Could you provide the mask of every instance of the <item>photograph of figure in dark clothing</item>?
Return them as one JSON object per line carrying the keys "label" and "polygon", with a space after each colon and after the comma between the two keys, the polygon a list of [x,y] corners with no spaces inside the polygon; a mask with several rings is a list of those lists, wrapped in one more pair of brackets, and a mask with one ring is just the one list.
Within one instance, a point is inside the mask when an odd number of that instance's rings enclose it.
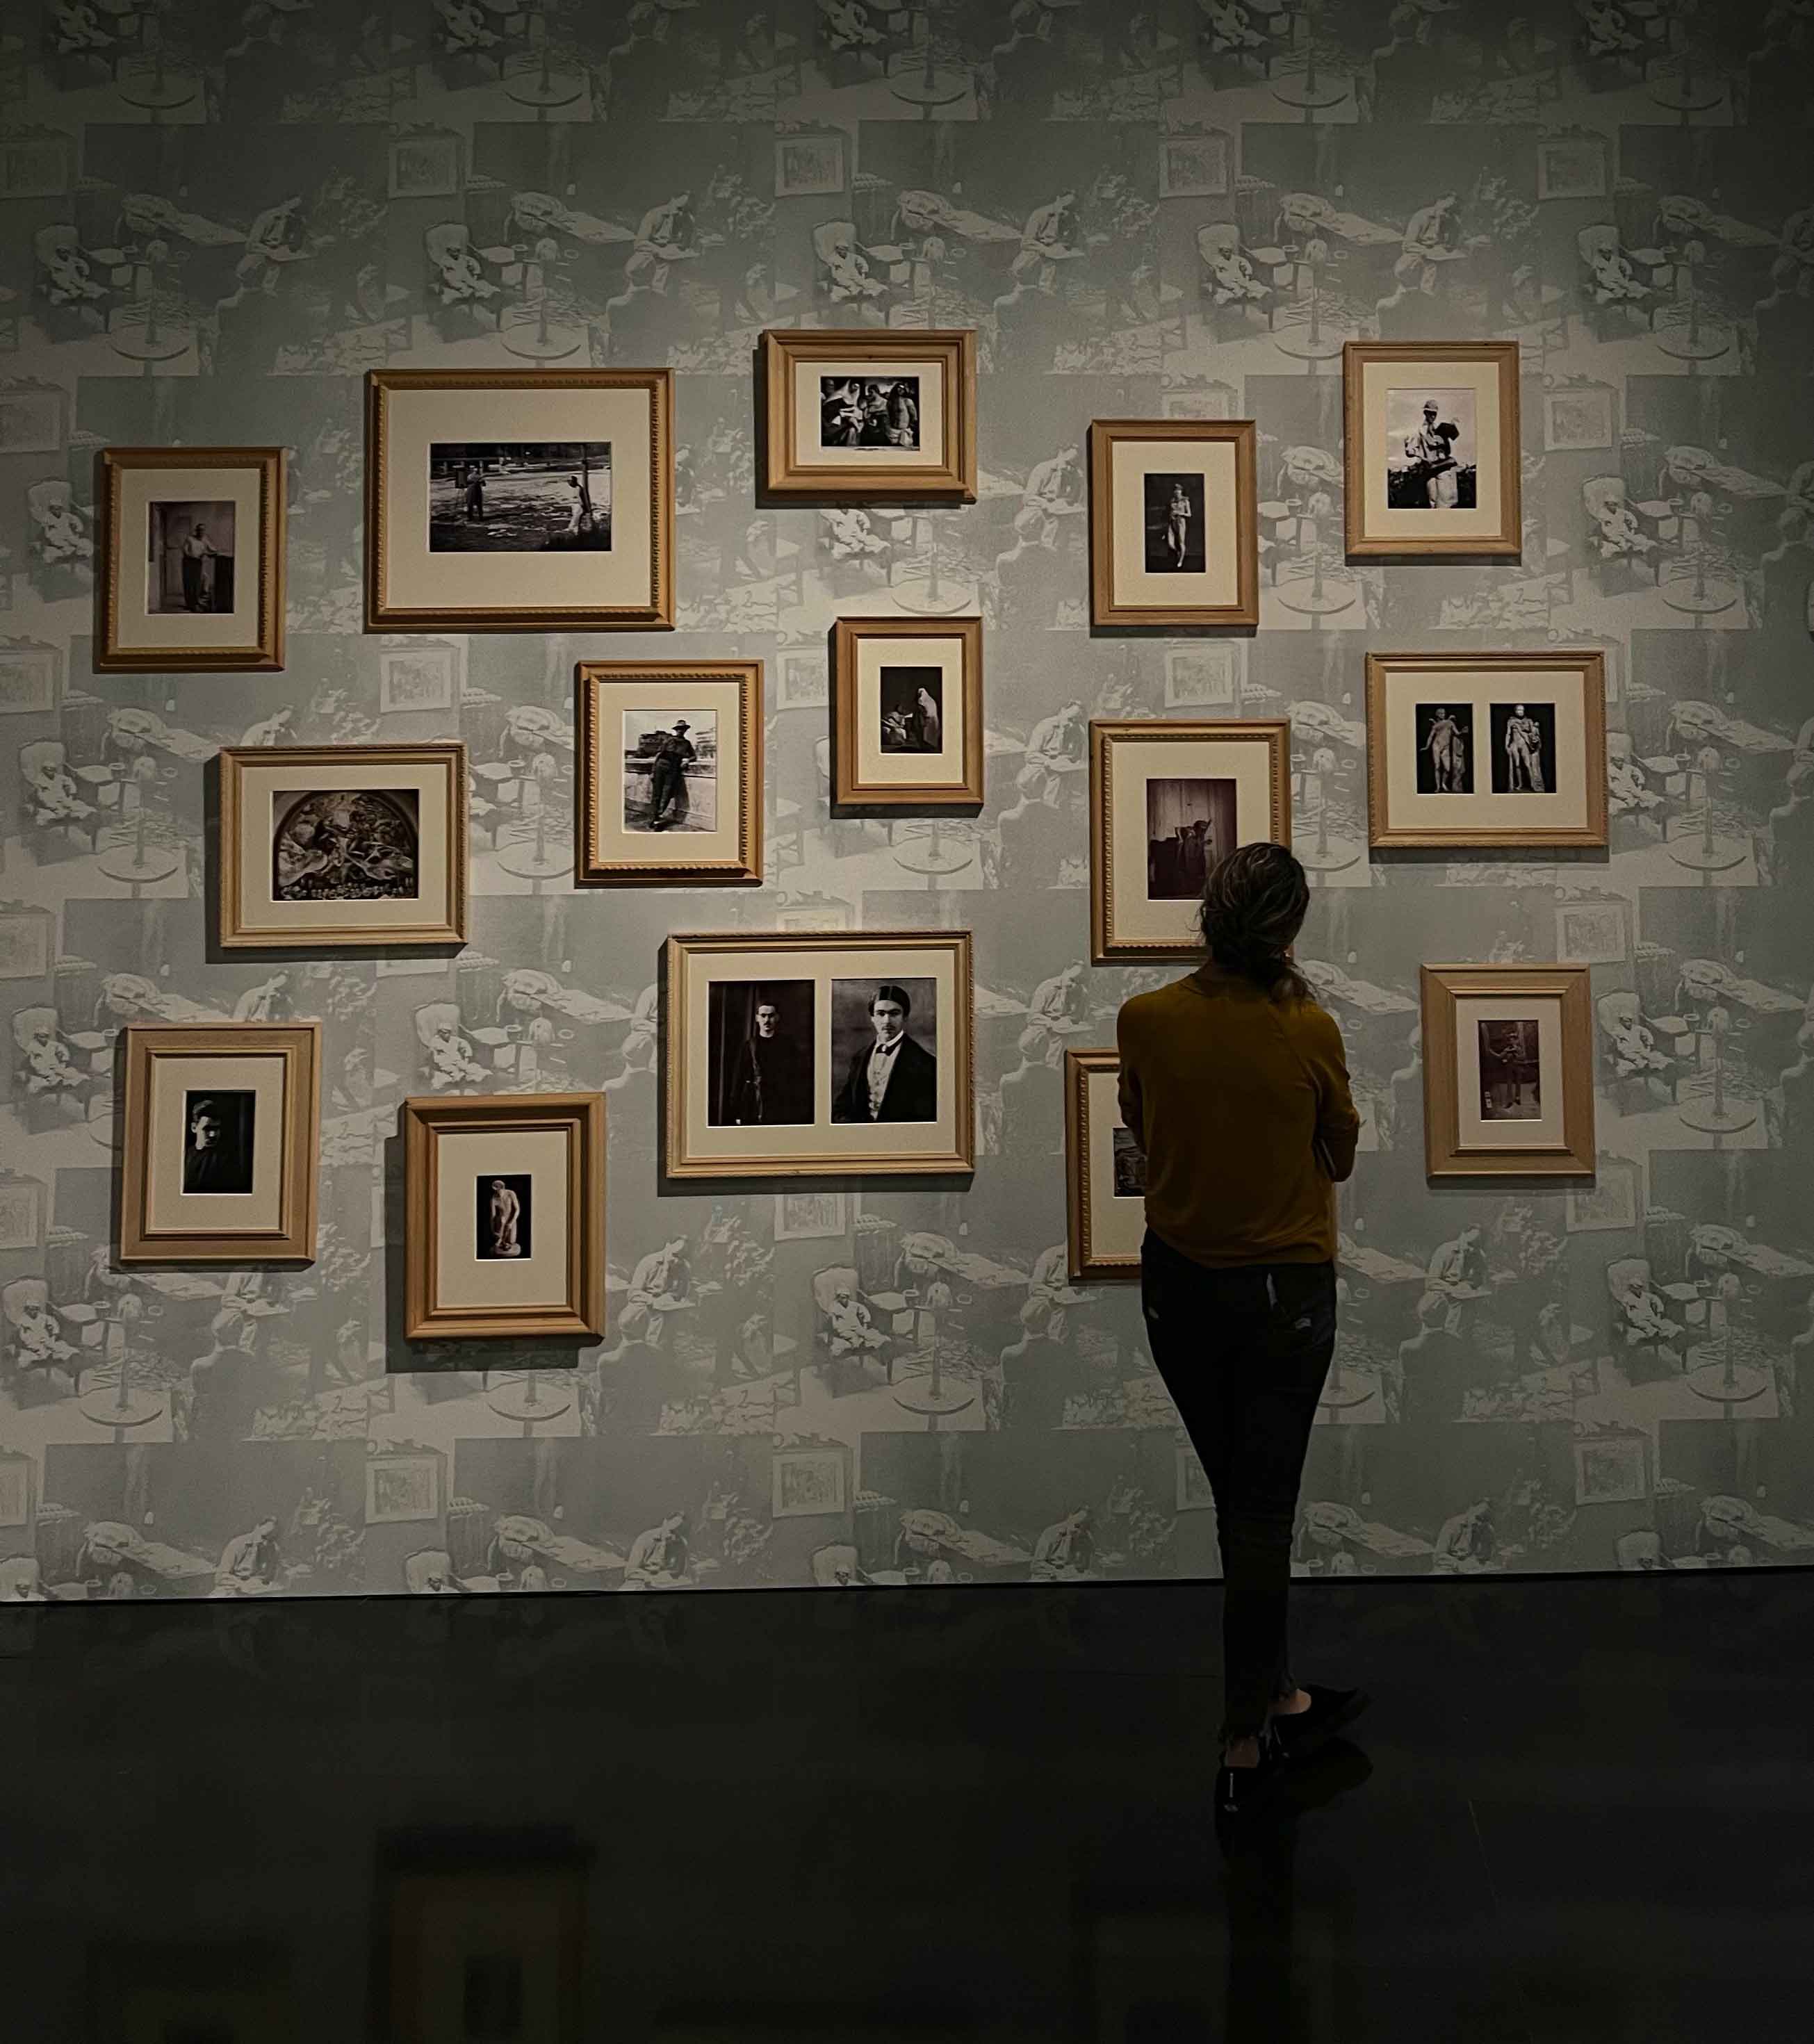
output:
{"label": "photograph of figure in dark clothing", "polygon": [[821,377],[821,448],[857,447],[913,450],[920,447],[920,408],[918,376],[880,378],[827,375]]}
{"label": "photograph of figure in dark clothing", "polygon": [[834,980],[832,990],[831,1119],[838,1124],[931,1122],[937,1119],[936,982],[929,978],[878,983],[872,980]]}
{"label": "photograph of figure in dark clothing", "polygon": [[936,666],[883,666],[880,671],[880,709],[881,750],[886,753],[939,753],[943,748],[942,693],[944,674]]}
{"label": "photograph of figure in dark clothing", "polygon": [[1205,532],[1205,486],[1202,474],[1172,474],[1153,471],[1143,477],[1144,524],[1144,568],[1147,573],[1202,574],[1206,564],[1206,536]]}
{"label": "photograph of figure in dark clothing", "polygon": [[1450,793],[1464,794],[1474,793],[1474,713],[1471,705],[1418,705],[1415,711],[1417,745],[1416,785],[1418,793]]}
{"label": "photograph of figure in dark clothing", "polygon": [[632,832],[710,832],[717,828],[717,712],[696,709],[687,713],[626,711],[624,717],[623,797],[625,829]]}
{"label": "photograph of figure in dark clothing", "polygon": [[1188,901],[1199,897],[1209,870],[1235,848],[1236,789],[1232,778],[1152,778],[1147,782],[1148,896],[1151,900]]}
{"label": "photograph of figure in dark clothing", "polygon": [[1535,1019],[1481,1020],[1478,1024],[1481,1117],[1488,1121],[1541,1119],[1542,1112],[1539,1023]]}
{"label": "photograph of figure in dark clothing", "polygon": [[1385,392],[1386,482],[1388,509],[1474,509],[1477,503],[1476,393],[1468,387],[1430,391],[1394,387]]}
{"label": "photograph of figure in dark clothing", "polygon": [[150,614],[194,613],[227,614],[233,611],[236,505],[232,501],[153,501],[148,505],[148,548],[146,610]]}
{"label": "photograph of figure in dark clothing", "polygon": [[185,1194],[247,1194],[252,1190],[254,1170],[253,1137],[256,1095],[250,1089],[213,1089],[186,1093],[182,1189]]}
{"label": "photograph of figure in dark clothing", "polygon": [[709,992],[709,1050],[708,1120],[713,1126],[797,1126],[812,1124],[815,989],[813,981],[745,982],[713,981]]}

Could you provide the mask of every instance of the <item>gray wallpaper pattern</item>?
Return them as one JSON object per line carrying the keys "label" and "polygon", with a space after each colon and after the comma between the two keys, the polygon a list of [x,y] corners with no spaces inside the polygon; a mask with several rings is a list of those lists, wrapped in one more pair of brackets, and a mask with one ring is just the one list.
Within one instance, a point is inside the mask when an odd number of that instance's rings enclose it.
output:
{"label": "gray wallpaper pattern", "polygon": [[[1303,951],[1347,1037],[1366,1128],[1343,1210],[1343,1333],[1308,1470],[1297,1562],[1307,1573],[1761,1566],[1814,1558],[1814,673],[1808,632],[1814,540],[1814,245],[1807,6],[1345,0],[1276,17],[1236,0],[591,6],[581,0],[144,0],[13,6],[0,33],[0,870],[1,1179],[0,1595],[165,1596],[1197,1575],[1216,1568],[1213,1513],[1142,1344],[1133,1290],[1065,1284],[1060,1081],[1063,1048],[1110,1042],[1116,1005],[1163,973],[1088,966],[1083,722],[1090,715],[1290,714],[1298,842],[1317,882]],[[670,364],[677,373],[680,630],[662,636],[377,638],[360,632],[362,375],[370,367],[516,363]],[[969,927],[977,936],[980,1161],[974,1185],[663,1195],[657,1183],[656,958],[668,930]],[[209,948],[205,763],[223,743],[405,741],[459,734],[474,762],[473,940],[457,960],[223,961]],[[405,1350],[398,1338],[401,1097],[437,1084],[427,1044],[450,1015],[470,1051],[459,1086],[604,1088],[609,1111],[609,1335],[586,1352]],[[321,1259],[307,1271],[149,1274],[110,1264],[113,1035],[129,1019],[319,1016],[326,1028]],[[1363,650],[1603,646],[1611,682],[1612,849],[1566,859],[1365,854]],[[279,677],[96,678],[90,662],[98,446],[282,441],[290,448],[288,670]],[[769,870],[759,892],[572,890],[574,663],[655,652],[765,661]],[[1339,344],[1368,336],[1517,338],[1524,365],[1522,564],[1350,569],[1341,552]],[[765,509],[754,490],[751,348],[772,325],[973,325],[980,332],[981,501],[962,510]],[[1601,1170],[1593,1191],[1529,1194],[1424,1183],[1416,990],[1420,960],[1561,959],[1593,964]],[[1256,418],[1259,424],[1263,618],[1252,638],[1093,636],[1087,627],[1082,440],[1093,416]],[[974,824],[832,820],[828,810],[826,632],[840,612],[980,610],[987,624],[988,803]],[[968,1400],[930,1432],[913,1398],[934,1370]],[[876,1339],[851,1341],[825,1309],[854,1276]]]}

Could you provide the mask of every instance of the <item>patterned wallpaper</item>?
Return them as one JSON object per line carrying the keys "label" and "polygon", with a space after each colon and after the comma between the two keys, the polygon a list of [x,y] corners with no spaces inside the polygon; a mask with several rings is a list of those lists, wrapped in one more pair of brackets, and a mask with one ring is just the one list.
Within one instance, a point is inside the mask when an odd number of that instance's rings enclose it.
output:
{"label": "patterned wallpaper", "polygon": [[[1806,6],[1326,0],[1277,17],[1237,0],[585,4],[585,0],[19,0],[0,32],[0,890],[1,1595],[154,1596],[1201,1575],[1216,1567],[1213,1512],[1143,1347],[1132,1289],[1065,1283],[1061,1053],[1111,1041],[1116,1006],[1162,972],[1089,966],[1082,750],[1090,715],[1289,714],[1297,840],[1317,884],[1302,951],[1347,1040],[1366,1128],[1343,1210],[1343,1332],[1307,1473],[1297,1561],[1309,1574],[1759,1566],[1814,1558],[1814,670],[1808,640],[1814,539],[1814,235]],[[362,378],[368,367],[517,363],[670,364],[677,374],[679,630],[658,636],[382,638],[360,632]],[[979,1162],[974,1183],[669,1194],[657,1181],[656,958],[670,928],[970,928],[978,944]],[[473,760],[473,939],[458,959],[228,960],[210,950],[206,761],[222,743],[408,741],[459,735]],[[594,1349],[405,1349],[400,1340],[401,1098],[433,1088],[428,1041],[452,1016],[486,1088],[602,1088],[609,1099],[610,1327]],[[320,1016],[326,1029],[321,1258],[302,1272],[125,1272],[111,1264],[115,1032],[133,1017]],[[1364,650],[1600,646],[1609,664],[1611,852],[1482,860],[1365,852]],[[96,448],[170,442],[289,444],[288,670],[280,676],[96,678],[90,663]],[[769,870],[759,891],[572,889],[574,663],[657,653],[766,663]],[[1370,336],[1516,338],[1524,362],[1524,550],[1517,566],[1347,567],[1341,553],[1339,344]],[[982,489],[964,509],[770,508],[755,490],[751,349],[767,325],[977,328]],[[1561,959],[1593,965],[1601,1173],[1591,1191],[1425,1184],[1415,990],[1420,961]],[[1259,422],[1262,624],[1251,638],[1094,636],[1087,627],[1082,440],[1093,417],[1157,415]],[[988,801],[974,823],[832,820],[828,809],[827,631],[840,613],[981,613],[988,633]],[[854,1281],[880,1339],[852,1345],[827,1309]],[[934,1373],[968,1399],[930,1432],[913,1395]]]}

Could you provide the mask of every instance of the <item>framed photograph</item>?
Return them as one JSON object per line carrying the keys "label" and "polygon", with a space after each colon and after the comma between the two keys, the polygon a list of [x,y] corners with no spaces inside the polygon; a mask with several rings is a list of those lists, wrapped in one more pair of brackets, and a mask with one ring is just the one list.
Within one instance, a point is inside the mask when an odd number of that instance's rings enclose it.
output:
{"label": "framed photograph", "polygon": [[1536,158],[1537,196],[1539,200],[1598,199],[1608,197],[1608,144],[1604,136],[1585,135],[1539,140]]}
{"label": "framed photograph", "polygon": [[365,1519],[367,1524],[412,1523],[438,1520],[441,1511],[440,1456],[432,1454],[382,1454],[367,1460]]}
{"label": "framed photograph", "polygon": [[315,1252],[321,1025],[313,1022],[127,1025],[125,1030],[124,1153],[118,1261],[192,1262],[312,1262]]}
{"label": "framed photograph", "polygon": [[1343,348],[1346,545],[1349,557],[1519,559],[1522,551],[1518,344],[1515,342],[1349,342]]}
{"label": "framed photograph", "polygon": [[1607,451],[1612,448],[1615,438],[1615,391],[1606,384],[1586,384],[1544,391],[1543,398],[1543,436],[1545,451],[1555,452]]}
{"label": "framed photograph", "polygon": [[1569,1189],[1566,1201],[1566,1227],[1568,1232],[1632,1231],[1642,1225],[1643,1212],[1640,1166],[1635,1160],[1602,1156],[1599,1162],[1593,1185]]}
{"label": "framed photograph", "polygon": [[1608,814],[1604,654],[1592,651],[1368,654],[1366,662],[1370,838],[1374,847],[1605,847]]}
{"label": "framed photograph", "polygon": [[44,1245],[48,1212],[48,1187],[38,1179],[0,1174],[0,1252],[10,1253],[37,1250]]}
{"label": "framed photograph", "polygon": [[833,727],[834,800],[839,805],[880,809],[974,809],[984,799],[982,619],[974,617],[946,619],[846,617],[837,620],[832,636],[836,707]]}
{"label": "framed photograph", "polygon": [[37,642],[10,640],[0,643],[0,715],[43,715],[54,713],[59,704],[63,656],[59,647]]}
{"label": "framed photograph", "polygon": [[366,512],[366,628],[372,632],[594,631],[672,628],[674,617],[672,372],[662,370],[373,371],[367,373]]}
{"label": "framed photograph", "polygon": [[381,715],[438,713],[453,710],[459,699],[461,649],[452,642],[425,641],[417,646],[385,647],[379,655],[379,708]]}
{"label": "framed photograph", "polygon": [[1592,996],[1587,968],[1557,965],[1513,966],[1466,964],[1421,967],[1427,1170],[1430,1177],[1593,1177],[1595,1166]]}
{"label": "framed photograph", "polygon": [[846,1450],[840,1449],[784,1450],[773,1454],[771,1516],[776,1519],[840,1514],[847,1509]]}
{"label": "framed photograph", "polygon": [[840,1239],[848,1234],[850,1225],[850,1196],[840,1190],[816,1189],[809,1191],[780,1193],[774,1197],[773,1233],[775,1242]]}
{"label": "framed photograph", "polygon": [[702,661],[682,663],[582,663],[576,674],[581,800],[576,809],[576,882],[759,883],[762,878],[763,801],[763,671],[760,661]]}
{"label": "framed photograph", "polygon": [[60,386],[8,380],[0,381],[0,455],[47,454],[60,451],[64,445],[67,396]]}
{"label": "framed photograph", "polygon": [[1647,1437],[1642,1433],[1577,1437],[1573,1444],[1577,1504],[1640,1501],[1648,1496]]}
{"label": "framed photograph", "polygon": [[1629,955],[1628,904],[1620,899],[1560,903],[1556,909],[1557,956],[1561,962],[1578,964],[1624,964]]}
{"label": "framed photograph", "polygon": [[1093,421],[1089,436],[1092,622],[1099,626],[1258,625],[1259,607],[1255,425],[1251,421],[1171,419]]}
{"label": "framed photograph", "polygon": [[1113,1049],[1067,1050],[1065,1062],[1066,1157],[1070,1277],[1077,1281],[1139,1278],[1143,1229],[1146,1156],[1136,1135],[1122,1122],[1118,1101],[1119,1056]]}
{"label": "framed photograph", "polygon": [[763,334],[767,490],[772,494],[851,501],[940,498],[971,503],[977,494],[975,335],[972,329],[884,331],[880,329],[767,329]]}
{"label": "framed photograph", "polygon": [[51,909],[17,906],[0,909],[0,981],[45,978],[51,968],[55,917]]}
{"label": "framed photograph", "polygon": [[1195,198],[1224,196],[1230,191],[1231,136],[1224,132],[1213,131],[1201,134],[1163,136],[1159,144],[1159,189],[1161,198]]}
{"label": "framed photograph", "polygon": [[968,932],[673,936],[666,947],[666,1170],[674,1178],[750,1176],[828,1177],[967,1173],[974,1168],[973,967]]}
{"label": "framed photograph", "polygon": [[774,192],[777,198],[841,194],[846,188],[847,139],[842,131],[781,136],[774,142]]}
{"label": "framed photograph", "polygon": [[282,448],[105,448],[100,454],[101,559],[97,582],[98,620],[91,663],[98,671],[272,671],[283,667],[286,455]]}
{"label": "framed photograph", "polygon": [[1093,720],[1090,728],[1091,908],[1092,957],[1097,963],[1198,957],[1197,905],[1209,868],[1240,844],[1266,840],[1289,845],[1290,836],[1289,724],[1285,720]]}
{"label": "framed photograph", "polygon": [[223,748],[220,756],[220,944],[229,948],[451,946],[464,943],[467,927],[467,753],[462,743],[421,745]]}
{"label": "framed photograph", "polygon": [[389,196],[394,199],[448,198],[457,195],[462,189],[464,137],[456,132],[440,128],[408,129],[394,135],[389,147]]}

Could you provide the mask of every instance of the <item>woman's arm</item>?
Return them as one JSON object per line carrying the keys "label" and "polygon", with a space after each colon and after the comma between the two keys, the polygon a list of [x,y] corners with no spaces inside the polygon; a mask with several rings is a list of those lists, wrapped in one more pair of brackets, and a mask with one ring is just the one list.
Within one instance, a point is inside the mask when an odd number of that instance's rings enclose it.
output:
{"label": "woman's arm", "polygon": [[1352,1099],[1343,1043],[1338,1024],[1324,1009],[1312,1009],[1306,1011],[1309,1040],[1305,1047],[1306,1060],[1317,1091],[1317,1118],[1312,1143],[1320,1161],[1332,1181],[1340,1183],[1350,1178],[1354,1170],[1360,1119]]}

